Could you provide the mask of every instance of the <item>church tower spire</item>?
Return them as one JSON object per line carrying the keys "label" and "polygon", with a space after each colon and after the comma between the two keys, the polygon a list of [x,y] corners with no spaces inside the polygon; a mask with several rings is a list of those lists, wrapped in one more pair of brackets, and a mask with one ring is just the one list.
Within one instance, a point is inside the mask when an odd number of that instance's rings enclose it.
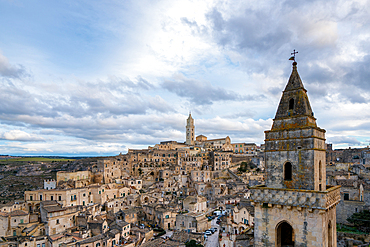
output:
{"label": "church tower spire", "polygon": [[297,64],[294,60],[291,75],[281,97],[271,130],[265,131],[265,185],[256,186],[251,188],[251,200],[255,208],[254,246],[258,247],[279,246],[303,246],[307,247],[320,246],[336,247],[336,207],[340,199],[340,186],[332,186],[326,185],[326,165],[325,130],[317,127],[307,94],[297,70]]}
{"label": "church tower spire", "polygon": [[[297,63],[293,62],[293,69],[287,84],[283,93],[270,131],[265,131],[265,139],[266,145],[265,149],[266,155],[266,185],[278,188],[288,188],[318,190],[325,190],[326,182],[326,173],[325,164],[326,160],[325,139],[325,131],[317,126],[310,104],[307,94],[297,70]],[[279,156],[279,160],[275,159]]]}
{"label": "church tower spire", "polygon": [[194,145],[194,139],[195,131],[194,120],[191,115],[191,113],[189,113],[189,116],[187,120],[186,131],[186,144],[189,145]]}

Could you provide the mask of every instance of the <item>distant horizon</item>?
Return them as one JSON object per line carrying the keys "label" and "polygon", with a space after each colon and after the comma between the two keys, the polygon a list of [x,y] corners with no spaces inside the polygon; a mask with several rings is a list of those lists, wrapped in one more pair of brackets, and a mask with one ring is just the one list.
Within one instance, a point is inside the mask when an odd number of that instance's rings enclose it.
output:
{"label": "distant horizon", "polygon": [[[63,158],[64,157],[71,158],[75,157],[78,158],[82,158],[101,157],[105,157],[110,156],[108,157],[118,156],[120,153],[116,153],[118,154],[86,154],[84,155],[80,154],[76,155],[72,154],[41,154],[23,155],[19,154],[15,155],[9,154],[0,154],[0,156],[23,157],[59,157]],[[369,148],[369,145],[365,146],[355,146],[341,147],[337,148],[333,145],[333,150],[346,149],[350,149],[348,148],[354,149]],[[127,152],[128,151],[124,151],[120,154],[126,154]],[[258,144],[256,143],[257,146],[259,146],[262,144]],[[331,144],[333,143],[325,143],[327,144]],[[149,148],[147,147],[145,148],[141,148],[144,149]],[[156,144],[152,145],[153,146]]]}

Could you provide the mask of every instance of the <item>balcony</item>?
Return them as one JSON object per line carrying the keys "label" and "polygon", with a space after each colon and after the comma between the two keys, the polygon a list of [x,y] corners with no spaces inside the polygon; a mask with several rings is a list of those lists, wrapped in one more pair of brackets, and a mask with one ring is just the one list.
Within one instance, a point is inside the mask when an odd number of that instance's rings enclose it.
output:
{"label": "balcony", "polygon": [[298,189],[287,189],[269,188],[264,185],[261,185],[250,188],[251,196],[251,201],[255,203],[261,203],[273,205],[273,204],[287,206],[296,207],[325,210],[339,203],[340,199],[340,186],[327,186],[327,189],[324,191],[304,190]]}

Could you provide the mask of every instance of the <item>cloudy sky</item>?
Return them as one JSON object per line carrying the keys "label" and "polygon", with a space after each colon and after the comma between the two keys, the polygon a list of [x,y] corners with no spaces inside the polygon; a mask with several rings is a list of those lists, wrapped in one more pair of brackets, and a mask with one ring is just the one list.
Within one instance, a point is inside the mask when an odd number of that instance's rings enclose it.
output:
{"label": "cloudy sky", "polygon": [[68,1],[0,0],[0,154],[24,155],[116,155],[130,148],[143,148],[165,140],[185,141],[185,122],[190,110],[195,120],[196,135],[203,134],[210,138],[230,136],[232,142],[248,142],[263,143],[265,130],[270,129],[279,100],[291,71],[290,53],[296,48],[299,73],[307,90],[319,126],[327,130],[327,141],[337,148],[367,146],[370,140],[370,1],[334,1],[258,0],[254,1],[184,0]]}

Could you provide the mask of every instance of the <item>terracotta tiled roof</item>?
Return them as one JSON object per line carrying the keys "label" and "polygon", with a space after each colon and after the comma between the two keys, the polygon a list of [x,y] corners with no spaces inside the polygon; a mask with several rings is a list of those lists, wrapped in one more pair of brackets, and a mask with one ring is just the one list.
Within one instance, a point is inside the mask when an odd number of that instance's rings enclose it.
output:
{"label": "terracotta tiled roof", "polygon": [[17,211],[13,211],[8,214],[13,217],[16,216],[24,216],[28,215],[28,213],[24,211],[20,210],[15,210]]}

